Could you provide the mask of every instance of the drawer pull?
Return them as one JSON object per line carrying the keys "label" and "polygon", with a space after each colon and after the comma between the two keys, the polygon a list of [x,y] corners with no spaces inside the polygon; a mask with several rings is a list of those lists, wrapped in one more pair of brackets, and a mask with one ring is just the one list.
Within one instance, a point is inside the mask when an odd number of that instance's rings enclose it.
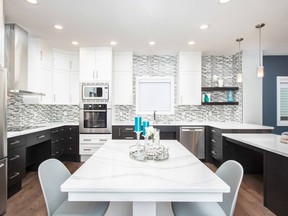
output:
{"label": "drawer pull", "polygon": [[20,141],[18,140],[15,141],[10,143],[10,145],[14,145],[20,143]]}
{"label": "drawer pull", "polygon": [[83,139],[83,141],[91,141],[91,139]]}
{"label": "drawer pull", "polygon": [[1,163],[0,168],[4,167],[4,164],[2,164]]}
{"label": "drawer pull", "polygon": [[52,134],[60,132],[57,130],[55,130],[51,132]]}
{"label": "drawer pull", "polygon": [[217,142],[213,139],[212,138],[212,142],[216,143]]}
{"label": "drawer pull", "polygon": [[41,135],[36,138],[41,139],[45,138],[45,135]]}
{"label": "drawer pull", "polygon": [[106,139],[99,139],[100,142],[105,142],[109,140]]}
{"label": "drawer pull", "polygon": [[19,172],[15,172],[15,174],[14,175],[10,177],[10,181],[11,180],[21,174]]}
{"label": "drawer pull", "polygon": [[126,140],[133,140],[133,137],[125,137]]}
{"label": "drawer pull", "polygon": [[215,133],[217,131],[213,130],[211,131]]}
{"label": "drawer pull", "polygon": [[20,157],[20,155],[16,155],[12,158],[10,158],[10,161],[12,161]]}
{"label": "drawer pull", "polygon": [[83,149],[83,151],[91,151],[91,149]]}
{"label": "drawer pull", "polygon": [[215,155],[216,155],[216,152],[215,151],[211,151],[212,154]]}
{"label": "drawer pull", "polygon": [[125,128],[125,131],[133,131],[133,128]]}

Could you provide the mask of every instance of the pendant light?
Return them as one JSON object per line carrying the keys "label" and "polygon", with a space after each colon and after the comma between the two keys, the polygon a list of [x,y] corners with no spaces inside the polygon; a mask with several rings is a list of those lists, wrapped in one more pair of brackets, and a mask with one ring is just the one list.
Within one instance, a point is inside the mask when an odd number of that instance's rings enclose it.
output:
{"label": "pendant light", "polygon": [[259,66],[257,68],[257,77],[259,78],[263,78],[264,76],[264,72],[263,59],[261,47],[261,28],[265,26],[265,25],[266,24],[262,23],[255,26],[258,30],[259,28]]}
{"label": "pendant light", "polygon": [[237,38],[236,41],[237,42],[239,43],[239,47],[238,58],[238,66],[237,81],[239,83],[241,83],[243,79],[242,76],[242,71],[240,69],[240,55],[241,51],[240,46],[241,41],[243,41],[243,38]]}

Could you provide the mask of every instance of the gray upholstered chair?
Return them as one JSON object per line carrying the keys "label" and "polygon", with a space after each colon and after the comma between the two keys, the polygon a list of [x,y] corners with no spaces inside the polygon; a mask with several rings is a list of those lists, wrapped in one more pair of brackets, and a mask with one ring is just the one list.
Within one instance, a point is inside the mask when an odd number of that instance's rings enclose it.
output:
{"label": "gray upholstered chair", "polygon": [[68,169],[59,160],[53,159],[48,159],[40,164],[38,171],[38,174],[45,201],[48,213],[48,215],[64,215],[83,216],[90,215],[103,216],[106,212],[109,206],[109,202],[69,202],[67,198],[68,198],[68,194],[64,192],[61,192],[60,188],[61,184],[68,179],[71,175]]}
{"label": "gray upholstered chair", "polygon": [[198,216],[233,216],[234,211],[237,199],[239,189],[242,181],[243,175],[243,170],[242,166],[237,161],[229,160],[222,164],[216,172],[219,177],[230,186],[230,193],[223,193],[223,202],[215,203],[217,202],[172,202],[172,208],[174,215],[179,216],[191,216],[189,215]]}

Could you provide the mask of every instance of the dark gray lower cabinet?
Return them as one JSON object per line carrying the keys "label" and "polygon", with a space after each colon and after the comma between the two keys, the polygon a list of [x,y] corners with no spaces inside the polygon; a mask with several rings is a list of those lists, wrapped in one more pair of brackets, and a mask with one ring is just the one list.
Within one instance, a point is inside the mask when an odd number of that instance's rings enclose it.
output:
{"label": "dark gray lower cabinet", "polygon": [[52,158],[56,158],[63,161],[73,161],[80,162],[79,153],[79,126],[64,126],[48,130],[40,131],[38,132],[16,137],[10,138],[8,140],[8,197],[10,197],[16,193],[21,189],[21,183],[26,174],[26,170],[29,171],[37,171],[40,164],[47,159]]}
{"label": "dark gray lower cabinet", "polygon": [[206,157],[208,162],[212,163],[217,166],[221,165],[225,160],[224,155],[225,150],[225,146],[223,144],[223,139],[222,134],[225,133],[271,133],[272,131],[273,130],[261,129],[224,129],[226,130],[207,126],[206,129],[206,153],[207,151]]}
{"label": "dark gray lower cabinet", "polygon": [[[134,126],[130,126],[112,126],[112,139],[124,139],[129,140],[136,139],[136,134],[134,131]],[[160,139],[175,139],[179,140],[179,127],[177,126],[154,126],[155,128],[160,129]],[[143,137],[141,134],[141,139],[143,139]]]}
{"label": "dark gray lower cabinet", "polygon": [[16,193],[20,190],[21,190],[21,183],[26,174],[26,151],[25,140],[25,136],[18,136],[20,137],[16,137],[10,138],[8,140],[8,173],[7,177],[8,183],[8,197],[10,197]]}

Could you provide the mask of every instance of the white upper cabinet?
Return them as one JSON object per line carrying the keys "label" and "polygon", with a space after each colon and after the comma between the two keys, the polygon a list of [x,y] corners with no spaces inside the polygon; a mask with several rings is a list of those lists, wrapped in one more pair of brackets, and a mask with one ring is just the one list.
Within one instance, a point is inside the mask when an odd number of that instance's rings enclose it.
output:
{"label": "white upper cabinet", "polygon": [[88,48],[80,48],[80,80],[81,82],[102,81],[106,81],[110,82],[112,78],[112,49],[110,48],[100,48],[90,47]]}
{"label": "white upper cabinet", "polygon": [[33,38],[29,38],[28,43],[28,90],[36,92],[44,93],[46,95],[39,98],[38,103],[47,104],[53,103],[52,90],[52,76],[53,78],[52,69],[52,49],[41,40]]}
{"label": "white upper cabinet", "polygon": [[201,63],[202,65],[201,58],[201,52],[180,52],[179,55],[179,71],[192,72],[201,72]]}
{"label": "white upper cabinet", "polygon": [[61,50],[54,49],[53,52],[53,103],[58,104],[79,104],[79,53],[73,53]]}
{"label": "white upper cabinet", "polygon": [[133,103],[133,53],[131,52],[115,52],[113,58],[113,101],[114,105],[132,105]]}
{"label": "white upper cabinet", "polygon": [[179,59],[178,63],[179,67],[178,72],[178,104],[181,105],[201,105],[201,96],[202,88],[201,90],[202,85],[201,80],[201,53],[199,52],[180,52],[179,55]]}

